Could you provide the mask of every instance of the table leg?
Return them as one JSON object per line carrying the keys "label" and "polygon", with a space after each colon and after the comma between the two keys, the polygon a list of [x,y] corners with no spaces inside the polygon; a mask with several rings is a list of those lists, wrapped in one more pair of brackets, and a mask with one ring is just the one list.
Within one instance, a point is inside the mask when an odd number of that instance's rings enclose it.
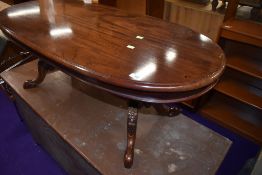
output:
{"label": "table leg", "polygon": [[48,71],[53,70],[55,69],[50,65],[46,63],[45,62],[40,60],[38,63],[38,74],[36,79],[34,80],[28,80],[24,82],[23,88],[25,89],[29,89],[34,88],[41,83],[42,83],[45,78]]}
{"label": "table leg", "polygon": [[[134,154],[135,143],[136,137],[137,124],[138,114],[138,109],[142,107],[142,106],[149,107],[151,106],[151,104],[145,103],[141,103],[133,101],[129,104],[128,110],[127,127],[127,145],[124,157],[124,164],[125,168],[131,168],[133,164]],[[182,111],[177,107],[171,107],[167,105],[164,105],[156,104],[152,106],[154,106],[158,113],[172,117],[177,115]]]}
{"label": "table leg", "polygon": [[181,113],[181,109],[179,107],[171,106],[173,107],[169,107],[168,111],[168,115],[169,117],[173,117],[179,115]]}
{"label": "table leg", "polygon": [[166,105],[167,104],[154,104],[153,106],[159,115],[165,115],[163,116],[173,117],[179,115],[181,113],[181,109],[179,107]]}
{"label": "table leg", "polygon": [[129,106],[128,110],[127,127],[127,145],[124,157],[124,166],[127,168],[131,168],[131,167],[133,163],[134,153],[134,149],[136,137],[137,122],[138,114],[138,110],[137,106]]}

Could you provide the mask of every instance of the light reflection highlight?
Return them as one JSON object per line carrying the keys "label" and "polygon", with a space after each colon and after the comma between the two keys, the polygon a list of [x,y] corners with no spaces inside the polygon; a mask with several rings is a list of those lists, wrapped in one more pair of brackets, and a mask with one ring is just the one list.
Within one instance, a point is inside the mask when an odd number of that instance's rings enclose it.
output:
{"label": "light reflection highlight", "polygon": [[209,40],[211,39],[206,36],[202,34],[200,34],[200,40],[204,42],[211,41]]}
{"label": "light reflection highlight", "polygon": [[40,8],[38,7],[30,7],[32,8],[22,9],[21,9],[13,11],[8,12],[8,17],[16,17],[30,15],[40,14]]}
{"label": "light reflection highlight", "polygon": [[227,28],[232,28],[232,26],[226,25],[226,26],[223,27]]}
{"label": "light reflection highlight", "polygon": [[85,71],[86,69],[86,68],[80,65],[74,65],[79,69]]}
{"label": "light reflection highlight", "polygon": [[86,4],[92,4],[92,0],[84,0],[82,1]]}
{"label": "light reflection highlight", "polygon": [[69,27],[56,27],[52,29],[51,28],[50,32],[49,32],[52,37],[56,37],[69,36],[73,33],[72,29]]}
{"label": "light reflection highlight", "polygon": [[138,39],[143,40],[144,38],[144,37],[139,35],[135,37],[137,38],[135,39]]}
{"label": "light reflection highlight", "polygon": [[157,68],[156,64],[152,63],[150,63],[146,65],[137,71],[133,73],[132,73],[128,76],[135,80],[142,80],[153,74],[156,70],[156,66]]}
{"label": "light reflection highlight", "polygon": [[177,55],[178,54],[174,51],[167,51],[166,54],[166,59],[168,62],[172,62],[176,59]]}
{"label": "light reflection highlight", "polygon": [[134,48],[135,50],[135,46],[129,45],[126,46],[126,47],[133,50]]}
{"label": "light reflection highlight", "polygon": [[46,1],[42,1],[46,4],[44,5],[49,7],[45,10],[47,11],[43,13],[43,16],[46,16],[47,15],[48,20],[51,25],[54,25],[56,23],[55,14],[56,14],[55,7],[53,0],[44,0]]}

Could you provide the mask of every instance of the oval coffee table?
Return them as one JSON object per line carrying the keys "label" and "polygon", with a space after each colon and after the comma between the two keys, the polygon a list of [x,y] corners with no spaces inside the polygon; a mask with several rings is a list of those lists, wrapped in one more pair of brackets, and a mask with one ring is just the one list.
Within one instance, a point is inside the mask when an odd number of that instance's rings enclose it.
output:
{"label": "oval coffee table", "polygon": [[[128,110],[127,127],[127,146],[124,158],[124,167],[131,168],[133,161],[138,111],[139,107],[154,105],[158,109],[163,104],[184,101],[198,97],[211,89],[217,82],[225,67],[225,58],[222,49],[206,36],[195,32],[185,27],[167,22],[153,17],[132,15],[118,9],[97,4],[89,4],[81,1],[67,0],[59,0],[53,1],[39,0],[15,5],[0,12],[0,29],[10,40],[27,50],[39,58],[38,67],[39,74],[35,80],[29,80],[24,83],[24,89],[34,88],[43,81],[48,71],[58,69],[90,85],[127,99],[130,101]],[[168,110],[172,115],[177,112],[173,107]]]}

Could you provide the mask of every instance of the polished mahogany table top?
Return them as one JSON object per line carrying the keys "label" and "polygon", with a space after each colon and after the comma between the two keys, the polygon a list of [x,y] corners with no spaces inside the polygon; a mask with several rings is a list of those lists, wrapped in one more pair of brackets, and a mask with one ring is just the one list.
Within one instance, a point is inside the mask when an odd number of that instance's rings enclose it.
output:
{"label": "polished mahogany table top", "polygon": [[38,0],[17,5],[0,12],[0,28],[9,39],[30,51],[39,58],[38,67],[38,75],[36,79],[26,81],[23,87],[27,89],[34,88],[43,81],[48,71],[58,69],[74,77],[80,90],[87,84],[128,99],[127,120],[127,143],[123,161],[126,168],[131,168],[133,163],[138,114],[138,108],[153,106],[159,114],[174,116],[181,112],[178,108],[166,106],[165,103],[178,102],[195,98],[209,91],[217,82],[225,67],[225,57],[220,47],[205,36],[180,25],[170,23],[152,17],[132,15],[118,9],[97,4],[87,3],[87,0],[82,1],[70,0]]}
{"label": "polished mahogany table top", "polygon": [[182,92],[202,88],[214,83],[222,73],[225,66],[225,58],[223,52],[219,46],[207,37],[180,25],[170,23],[153,17],[132,15],[118,9],[97,4],[88,4],[83,1],[65,0],[56,0],[52,1],[38,0],[13,6],[1,12],[0,13],[0,28],[4,34],[13,40],[29,48],[34,52],[46,58],[75,72],[111,85],[129,89],[150,92]]}

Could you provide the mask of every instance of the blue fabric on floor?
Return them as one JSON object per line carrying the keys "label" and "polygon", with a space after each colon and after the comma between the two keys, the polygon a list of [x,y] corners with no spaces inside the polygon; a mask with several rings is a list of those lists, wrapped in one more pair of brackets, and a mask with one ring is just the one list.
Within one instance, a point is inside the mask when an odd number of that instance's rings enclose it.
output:
{"label": "blue fabric on floor", "polygon": [[31,135],[19,117],[14,104],[10,101],[6,95],[0,90],[0,174],[3,175],[66,175],[66,172],[59,166],[55,160],[50,157],[51,156],[35,143]]}
{"label": "blue fabric on floor", "polygon": [[[64,175],[66,174],[52,158],[40,147],[34,142],[31,135],[25,126],[20,120],[14,104],[6,97],[4,93],[0,91],[0,175]],[[260,148],[259,146],[255,144],[208,120],[199,115],[184,109],[183,113],[192,119],[230,139],[233,143],[226,157],[216,175],[237,175],[247,160],[256,156]]]}

